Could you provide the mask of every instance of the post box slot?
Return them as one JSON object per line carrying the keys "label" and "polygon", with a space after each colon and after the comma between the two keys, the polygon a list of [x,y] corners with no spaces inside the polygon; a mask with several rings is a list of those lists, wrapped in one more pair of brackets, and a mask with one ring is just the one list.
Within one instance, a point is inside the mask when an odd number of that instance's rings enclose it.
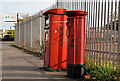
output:
{"label": "post box slot", "polygon": [[45,35],[45,41],[48,41],[48,32],[46,32]]}
{"label": "post box slot", "polygon": [[69,39],[69,27],[67,27],[67,36]]}
{"label": "post box slot", "polygon": [[69,22],[66,22],[67,27],[69,24]]}
{"label": "post box slot", "polygon": [[46,15],[45,16],[45,28],[49,28],[49,14],[48,14]]}

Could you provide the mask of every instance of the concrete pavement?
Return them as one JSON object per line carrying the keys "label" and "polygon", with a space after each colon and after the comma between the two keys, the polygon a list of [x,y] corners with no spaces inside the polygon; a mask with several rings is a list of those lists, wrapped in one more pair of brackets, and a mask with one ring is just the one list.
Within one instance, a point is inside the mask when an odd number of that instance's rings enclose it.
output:
{"label": "concrete pavement", "polygon": [[29,54],[27,54],[23,51],[19,50],[18,48],[12,47],[10,46],[11,42],[3,42],[2,45],[2,78],[5,79],[66,79],[65,74],[66,76],[66,72],[52,72],[44,71],[43,69],[39,69],[37,68],[43,67],[43,60],[40,60],[40,58]]}

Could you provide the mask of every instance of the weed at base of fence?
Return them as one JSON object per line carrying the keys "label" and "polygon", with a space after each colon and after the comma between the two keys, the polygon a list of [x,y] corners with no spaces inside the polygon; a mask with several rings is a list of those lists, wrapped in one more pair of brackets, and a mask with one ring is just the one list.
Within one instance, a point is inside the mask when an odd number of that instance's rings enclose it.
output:
{"label": "weed at base of fence", "polygon": [[15,47],[16,45],[17,44],[13,43],[9,46],[11,46]]}
{"label": "weed at base of fence", "polygon": [[45,50],[45,46],[43,45],[45,45],[43,40],[40,45],[40,40],[36,40],[35,43],[39,48],[39,53],[42,54],[43,58],[44,56]]}
{"label": "weed at base of fence", "polygon": [[93,78],[91,79],[95,78],[93,79],[98,79],[109,80],[107,81],[111,80],[109,81],[113,80],[112,81],[120,80],[120,66],[114,66],[108,63],[106,66],[102,65],[95,64],[95,62],[93,60],[89,61],[86,57],[85,62],[86,62],[85,65],[86,74],[89,75],[90,75],[90,79]]}

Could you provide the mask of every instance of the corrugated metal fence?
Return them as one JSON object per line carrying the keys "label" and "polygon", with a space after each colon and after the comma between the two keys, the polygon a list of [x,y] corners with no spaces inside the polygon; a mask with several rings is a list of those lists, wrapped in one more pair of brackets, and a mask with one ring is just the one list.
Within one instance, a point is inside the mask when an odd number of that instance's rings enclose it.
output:
{"label": "corrugated metal fence", "polygon": [[43,24],[44,22],[42,14],[45,11],[49,9],[56,8],[63,8],[71,10],[83,10],[88,11],[88,15],[86,16],[85,33],[86,38],[85,43],[85,53],[88,58],[89,56],[89,60],[95,61],[96,64],[105,64],[110,63],[114,65],[116,65],[120,64],[120,21],[119,23],[120,19],[120,4],[119,0],[80,0],[56,0],[56,4],[34,15],[29,19],[20,23],[19,27],[16,28],[16,35],[15,41],[18,46],[25,47],[28,49],[33,49],[37,51],[39,51],[39,45],[38,43],[43,41],[43,28],[44,28]]}

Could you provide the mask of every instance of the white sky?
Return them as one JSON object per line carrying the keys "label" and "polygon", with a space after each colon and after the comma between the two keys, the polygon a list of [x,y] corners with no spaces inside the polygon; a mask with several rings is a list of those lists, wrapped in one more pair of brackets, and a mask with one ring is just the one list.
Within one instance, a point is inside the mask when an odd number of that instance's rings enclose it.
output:
{"label": "white sky", "polygon": [[4,23],[4,19],[3,21],[4,15],[10,15],[8,14],[12,15],[16,15],[16,13],[23,13],[21,14],[30,13],[28,14],[32,15],[36,13],[42,9],[42,10],[52,5],[55,1],[53,0],[0,0],[0,29],[5,29],[3,30],[7,29],[11,29],[9,28],[12,27],[13,30],[15,28],[11,26],[15,25],[14,24],[10,24]]}

